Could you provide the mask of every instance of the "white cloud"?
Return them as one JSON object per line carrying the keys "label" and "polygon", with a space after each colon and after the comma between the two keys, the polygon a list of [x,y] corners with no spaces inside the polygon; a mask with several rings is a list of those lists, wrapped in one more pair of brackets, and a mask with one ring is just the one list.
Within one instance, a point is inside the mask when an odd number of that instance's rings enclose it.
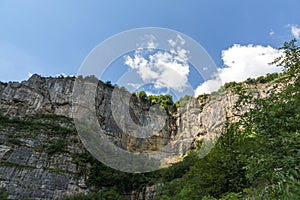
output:
{"label": "white cloud", "polygon": [[185,44],[185,40],[183,38],[180,34],[177,34],[177,38],[182,46],[183,45]]}
{"label": "white cloud", "polygon": [[137,49],[141,51],[142,50],[144,49],[142,48],[147,48],[148,50],[149,51],[150,51],[157,48],[159,44],[158,45],[157,40],[155,36],[151,34],[146,34],[143,38],[144,41],[142,43],[138,44],[137,45]]}
{"label": "white cloud", "polygon": [[297,39],[299,39],[300,37],[300,27],[297,25],[292,25],[290,26],[291,28],[291,32],[293,36]]}
{"label": "white cloud", "polygon": [[127,86],[129,86],[135,89],[137,89],[141,87],[142,85],[143,84],[135,83],[127,83]]}
{"label": "white cloud", "polygon": [[269,34],[271,37],[276,33],[274,31],[270,31]]}
{"label": "white cloud", "polygon": [[166,88],[175,90],[181,92],[188,86],[188,81],[189,67],[187,55],[190,52],[177,46],[176,51],[174,48],[172,52],[158,51],[153,54],[148,56],[144,55],[142,51],[136,51],[133,57],[127,56],[125,58],[125,64],[134,70],[136,70],[137,74],[140,76],[144,83],[153,83],[156,89]]}
{"label": "white cloud", "polygon": [[222,84],[222,83],[220,79],[216,78],[217,79],[208,80],[204,82],[204,83],[197,87],[195,91],[195,95],[196,97],[201,94],[209,94],[213,91],[217,91],[219,89]]}
{"label": "white cloud", "polygon": [[234,81],[238,82],[243,81],[250,77],[251,78],[255,78],[259,76],[265,75],[268,73],[281,72],[281,68],[269,64],[277,57],[281,55],[281,51],[280,51],[269,46],[253,45],[249,45],[245,46],[236,44],[230,48],[222,51],[222,59],[225,67],[218,70],[217,74],[215,74],[215,78],[207,81],[196,88],[195,92],[195,96],[205,93],[209,93],[216,90],[223,84],[229,82]]}
{"label": "white cloud", "polygon": [[152,49],[154,49],[158,47],[158,43],[154,41],[156,41],[156,39],[154,35],[146,35],[146,38],[148,38],[147,44],[147,48]]}
{"label": "white cloud", "polygon": [[171,47],[174,47],[176,45],[176,41],[175,41],[171,39],[169,39],[168,42]]}
{"label": "white cloud", "polygon": [[177,45],[184,45],[186,42],[183,37],[179,34],[177,34],[176,37],[176,39],[169,39],[168,42],[171,47],[175,47]]}

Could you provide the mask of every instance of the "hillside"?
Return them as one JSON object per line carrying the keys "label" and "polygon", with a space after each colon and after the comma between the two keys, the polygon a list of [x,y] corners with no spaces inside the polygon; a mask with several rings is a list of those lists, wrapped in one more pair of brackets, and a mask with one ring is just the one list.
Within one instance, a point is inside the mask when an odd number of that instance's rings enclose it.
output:
{"label": "hillside", "polygon": [[[242,83],[227,83],[217,92],[211,95],[204,95],[188,100],[182,99],[176,103],[170,102],[164,108],[168,113],[163,129],[156,132],[149,138],[141,139],[128,134],[135,129],[121,129],[113,117],[111,107],[111,100],[113,89],[124,90],[101,82],[97,82],[95,105],[97,118],[106,136],[117,146],[129,152],[146,152],[150,155],[156,155],[156,151],[168,144],[168,149],[175,155],[162,158],[162,165],[174,164],[153,172],[133,174],[119,171],[108,167],[96,160],[85,148],[78,136],[73,118],[77,119],[72,110],[72,96],[76,77],[63,77],[53,78],[34,75],[28,80],[21,83],[14,82],[0,83],[0,187],[3,191],[0,198],[19,199],[25,198],[44,199],[122,199],[254,199],[297,199],[300,195],[300,158],[299,123],[300,119],[299,90],[299,48],[294,45],[295,41],[285,44],[285,59],[278,59],[277,63],[286,67],[285,73],[250,79]],[[134,95],[129,103],[129,108],[137,123],[146,124],[150,108],[154,104],[149,97],[141,97]],[[93,77],[80,78],[82,80],[93,79]],[[123,91],[121,95],[127,95],[128,91]],[[124,103],[120,97],[120,104]]]}

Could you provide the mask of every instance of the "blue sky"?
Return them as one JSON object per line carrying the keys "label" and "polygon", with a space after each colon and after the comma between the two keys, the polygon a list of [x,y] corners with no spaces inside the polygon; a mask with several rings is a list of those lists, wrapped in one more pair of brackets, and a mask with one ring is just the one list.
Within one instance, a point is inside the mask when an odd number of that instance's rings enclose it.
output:
{"label": "blue sky", "polygon": [[[286,41],[290,41],[293,37],[299,37],[300,19],[300,0],[279,0],[275,1],[267,0],[263,1],[255,0],[250,1],[232,0],[191,0],[187,1],[179,0],[154,0],[148,1],[138,0],[118,1],[114,0],[100,1],[75,1],[67,0],[63,1],[53,0],[0,0],[0,80],[5,82],[11,80],[19,81],[27,79],[30,73],[36,73],[46,76],[54,76],[62,73],[68,75],[76,75],[79,68],[84,59],[95,46],[111,36],[120,32],[135,28],[148,27],[161,27],[175,30],[187,35],[195,40],[205,48],[219,68],[231,60],[232,65],[242,64],[246,65],[244,60],[240,61],[234,59],[248,56],[252,57],[248,50],[253,53],[258,50],[276,55],[271,49],[266,49],[267,47],[278,48]],[[242,55],[234,54],[234,52],[246,52]],[[222,77],[226,81],[232,79]],[[221,76],[226,76],[226,71]]]}

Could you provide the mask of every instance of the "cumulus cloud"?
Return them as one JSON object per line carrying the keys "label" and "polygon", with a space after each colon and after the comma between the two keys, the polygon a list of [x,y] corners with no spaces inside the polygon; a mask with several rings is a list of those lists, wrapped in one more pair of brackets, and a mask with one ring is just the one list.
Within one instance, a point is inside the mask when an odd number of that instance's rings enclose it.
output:
{"label": "cumulus cloud", "polygon": [[275,32],[274,31],[270,31],[269,34],[271,37],[274,36]]}
{"label": "cumulus cloud", "polygon": [[213,91],[217,91],[220,87],[222,85],[222,81],[218,78],[216,78],[214,79],[208,80],[206,81],[196,88],[195,93],[195,97],[196,97],[201,94],[209,94]]}
{"label": "cumulus cloud", "polygon": [[158,43],[154,41],[156,41],[156,40],[155,36],[150,34],[151,35],[146,35],[147,40],[148,39],[146,47],[150,49],[154,49],[158,47]]}
{"label": "cumulus cloud", "polygon": [[299,39],[300,37],[300,27],[297,25],[292,25],[290,26],[291,28],[291,32],[293,36],[297,39]]}
{"label": "cumulus cloud", "polygon": [[[156,89],[160,89],[165,88],[172,89],[181,92],[188,86],[188,76],[189,72],[188,55],[189,52],[176,44],[180,43],[182,45],[186,41],[181,37],[177,36],[177,40],[169,40],[170,51],[163,51],[159,50],[149,55],[143,51],[139,50],[135,51],[134,56],[125,56],[125,64],[138,73],[144,83],[152,83]],[[150,42],[150,43],[154,43],[154,41]],[[151,44],[147,46],[152,46]]]}
{"label": "cumulus cloud", "polygon": [[135,83],[127,83],[127,86],[131,86],[132,88],[137,89],[141,87],[142,85],[143,84]]}
{"label": "cumulus cloud", "polygon": [[195,96],[205,93],[210,93],[217,90],[222,84],[229,82],[234,81],[238,82],[246,80],[248,78],[255,78],[259,76],[265,75],[268,73],[281,72],[282,69],[274,65],[269,64],[277,57],[281,56],[281,51],[273,48],[269,46],[253,45],[245,45],[235,44],[231,48],[222,51],[222,59],[225,67],[219,69],[214,78],[206,81],[196,88],[195,92]]}
{"label": "cumulus cloud", "polygon": [[179,34],[177,34],[175,39],[169,39],[168,42],[171,47],[174,47],[178,45],[184,45],[185,43],[185,41],[183,37]]}
{"label": "cumulus cloud", "polygon": [[143,42],[138,44],[137,45],[137,49],[140,51],[145,48],[149,50],[147,51],[152,51],[152,50],[157,48],[160,45],[157,42],[157,40],[155,36],[151,34],[147,34],[142,38]]}

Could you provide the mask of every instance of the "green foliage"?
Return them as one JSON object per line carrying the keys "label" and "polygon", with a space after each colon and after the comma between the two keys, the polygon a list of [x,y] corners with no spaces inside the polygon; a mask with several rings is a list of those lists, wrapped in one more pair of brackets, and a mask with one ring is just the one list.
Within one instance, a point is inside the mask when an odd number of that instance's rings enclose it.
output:
{"label": "green foliage", "polygon": [[265,76],[261,76],[256,78],[256,82],[259,83],[266,83],[271,82],[279,78],[280,76],[280,74],[278,73],[270,73],[272,74],[268,74]]}
{"label": "green foliage", "polygon": [[164,94],[166,95],[157,95],[159,96],[154,95],[150,95],[148,98],[151,104],[151,105],[158,104],[162,107],[166,109],[168,105],[172,105],[173,103],[172,96],[168,94]]}
{"label": "green foliage", "polygon": [[221,95],[225,94],[229,91],[233,91],[232,92],[237,94],[244,93],[248,88],[246,84],[245,86],[245,82],[251,82],[252,84],[253,80],[251,79],[249,79],[244,82],[238,82],[238,83],[234,81],[226,83],[221,87],[218,91],[214,92],[211,94],[213,98],[216,95]]}
{"label": "green foliage", "polygon": [[240,194],[238,193],[231,192],[227,194],[226,194],[223,196],[222,196],[221,200],[239,200]]}
{"label": "green foliage", "polygon": [[8,141],[8,145],[19,145],[23,144],[18,138],[15,134],[10,134],[9,137]]}
{"label": "green foliage", "polygon": [[217,199],[209,195],[205,196],[201,199],[204,200],[217,200]]}
{"label": "green foliage", "polygon": [[247,85],[256,85],[260,83],[261,84],[271,83],[275,82],[281,78],[283,78],[285,74],[273,73],[269,74],[265,75],[267,76],[260,76],[256,78],[249,78],[242,82],[237,83],[236,81],[226,83],[221,87],[217,93],[218,94],[222,94],[229,90],[233,91],[233,92],[238,94],[242,91],[247,90]]}
{"label": "green foliage", "polygon": [[147,95],[145,91],[141,91],[136,93],[137,97],[143,100],[146,100],[147,99]]}
{"label": "green foliage", "polygon": [[234,81],[231,82],[225,83],[222,87],[226,90],[227,89],[236,87],[236,86],[240,84]]}
{"label": "green foliage", "polygon": [[251,78],[247,78],[245,82],[247,84],[251,84],[249,85],[253,84],[252,85],[257,83],[256,80],[257,79]]}
{"label": "green foliage", "polygon": [[188,95],[184,95],[186,96],[180,98],[176,103],[175,101],[175,104],[177,108],[180,107],[184,107],[189,101],[193,99],[193,97]]}
{"label": "green foliage", "polygon": [[118,193],[116,189],[116,187],[111,187],[113,188],[105,189],[97,193],[93,193],[85,195],[86,194],[78,194],[74,196],[67,197],[65,200],[124,200],[125,198]]}
{"label": "green foliage", "polygon": [[144,101],[148,102],[151,106],[156,104],[159,105],[166,110],[169,115],[175,110],[175,107],[173,101],[172,96],[168,94],[156,95],[149,95],[148,97],[145,91],[139,91],[141,92],[131,94],[134,96],[137,96],[138,98],[143,100]]}
{"label": "green foliage", "polygon": [[174,164],[167,168],[162,168],[160,171],[160,177],[159,181],[164,183],[167,182],[180,178],[188,172],[190,168],[193,164],[197,158],[197,156],[195,152],[193,151],[191,151],[188,156],[186,156],[183,160],[183,161]]}
{"label": "green foliage", "polygon": [[45,152],[49,154],[56,154],[63,153],[67,152],[66,147],[66,140],[64,139],[54,139],[50,141],[50,144],[46,147]]}
{"label": "green foliage", "polygon": [[255,192],[267,199],[280,199],[284,197],[290,197],[292,200],[292,196],[300,192],[299,172],[300,154],[300,137],[299,133],[300,127],[299,123],[300,119],[299,114],[299,105],[291,99],[292,96],[285,96],[286,92],[290,93],[292,91],[285,91],[280,94],[273,95],[266,99],[257,102],[259,109],[251,112],[246,116],[242,124],[244,128],[242,132],[245,141],[252,141],[257,145],[252,145],[255,147],[250,154],[245,151],[244,150],[239,158],[246,161],[244,168],[246,171],[246,178],[254,185],[259,185],[259,189]]}
{"label": "green foliage", "polygon": [[296,45],[297,40],[295,39],[291,40],[293,41],[283,43],[285,44],[280,48],[283,52],[284,54],[281,56],[275,59],[273,63],[272,61],[272,64],[277,64],[277,66],[282,66],[289,75],[293,77],[299,75],[300,67],[300,47]]}
{"label": "green foliage", "polygon": [[52,136],[54,135],[59,136],[64,136],[72,134],[72,135],[77,134],[75,128],[71,128],[63,127],[58,123],[65,123],[71,125],[72,123],[71,119],[67,118],[63,116],[55,115],[44,115],[28,116],[23,118],[19,117],[15,117],[11,118],[0,113],[0,126],[5,127],[13,127],[15,131],[29,132],[38,134],[41,133],[45,133]]}
{"label": "green foliage", "polygon": [[115,88],[114,87],[111,82],[112,81],[106,81],[104,84],[109,87],[111,88]]}
{"label": "green foliage", "polygon": [[8,199],[8,195],[9,195],[6,190],[5,190],[1,188],[0,189],[0,200],[7,200]]}
{"label": "green foliage", "polygon": [[294,53],[298,53],[297,48],[293,46],[294,42],[285,44],[285,53],[286,57],[282,57],[276,61],[282,66],[285,66],[287,73],[290,74],[290,70],[294,72],[285,81],[291,81],[294,77],[294,84],[287,85],[282,91],[277,93],[273,92],[268,98],[256,100],[252,99],[249,100],[257,105],[257,109],[255,109],[243,116],[239,125],[233,130],[240,135],[240,140],[252,148],[240,148],[240,154],[239,159],[245,161],[244,168],[246,171],[246,177],[253,187],[253,193],[263,199],[294,199],[300,195],[300,173],[299,169],[300,157],[300,124],[299,84],[299,76],[294,73],[300,70],[296,68],[300,62],[295,60],[290,63],[290,59],[295,57]]}
{"label": "green foliage", "polygon": [[35,150],[39,152],[45,152],[49,154],[57,154],[64,153],[68,152],[67,147],[67,142],[74,142],[76,139],[76,131],[72,122],[71,119],[63,116],[53,115],[45,115],[27,116],[22,118],[16,117],[10,118],[6,116],[0,114],[0,123],[3,128],[8,128],[14,131],[9,134],[7,143],[5,144],[11,146],[16,146],[25,145],[25,143],[20,140],[26,138],[31,139],[35,138],[39,134],[44,134],[49,136],[49,139],[45,140],[43,144],[34,147]]}
{"label": "green foliage", "polygon": [[171,199],[200,199],[206,196],[221,197],[222,194],[228,191],[239,191],[248,184],[245,177],[245,172],[242,168],[243,163],[237,158],[238,154],[232,152],[235,152],[237,148],[236,144],[238,143],[237,138],[232,132],[228,132],[228,134],[224,134],[218,141],[214,149],[205,157],[201,159],[198,156],[197,150],[192,152],[184,159],[189,160],[187,168],[186,166],[186,171],[181,178],[176,178],[165,185],[162,191],[162,195]]}
{"label": "green foliage", "polygon": [[79,168],[81,174],[88,176],[87,184],[90,186],[94,186],[98,189],[105,188],[110,188],[116,186],[117,190],[120,194],[130,192],[134,190],[141,189],[145,186],[148,185],[154,184],[156,179],[158,179],[159,175],[158,171],[149,173],[133,174],[120,171],[111,168],[103,164],[94,158],[87,152],[79,154],[79,153],[73,155],[73,159],[74,163],[76,163]]}
{"label": "green foliage", "polygon": [[102,192],[103,193],[101,197],[101,200],[103,199],[104,200],[124,200],[125,198],[118,193],[116,187],[112,187],[112,188],[107,189]]}
{"label": "green foliage", "polygon": [[[96,83],[100,80],[94,75],[89,75],[84,77],[84,81],[88,81],[92,83]],[[81,78],[80,76],[79,78]]]}
{"label": "green foliage", "polygon": [[203,99],[204,100],[209,98],[211,96],[208,94],[204,94],[206,93],[200,95],[196,98],[199,99]]}
{"label": "green foliage", "polygon": [[8,83],[0,81],[0,84],[6,87],[8,84]]}
{"label": "green foliage", "polygon": [[255,85],[259,83],[262,83],[263,84],[271,82],[277,79],[278,77],[279,79],[280,74],[278,73],[270,73],[272,74],[268,74],[265,76],[260,76],[255,79],[256,78],[248,78],[245,82],[246,84]]}

